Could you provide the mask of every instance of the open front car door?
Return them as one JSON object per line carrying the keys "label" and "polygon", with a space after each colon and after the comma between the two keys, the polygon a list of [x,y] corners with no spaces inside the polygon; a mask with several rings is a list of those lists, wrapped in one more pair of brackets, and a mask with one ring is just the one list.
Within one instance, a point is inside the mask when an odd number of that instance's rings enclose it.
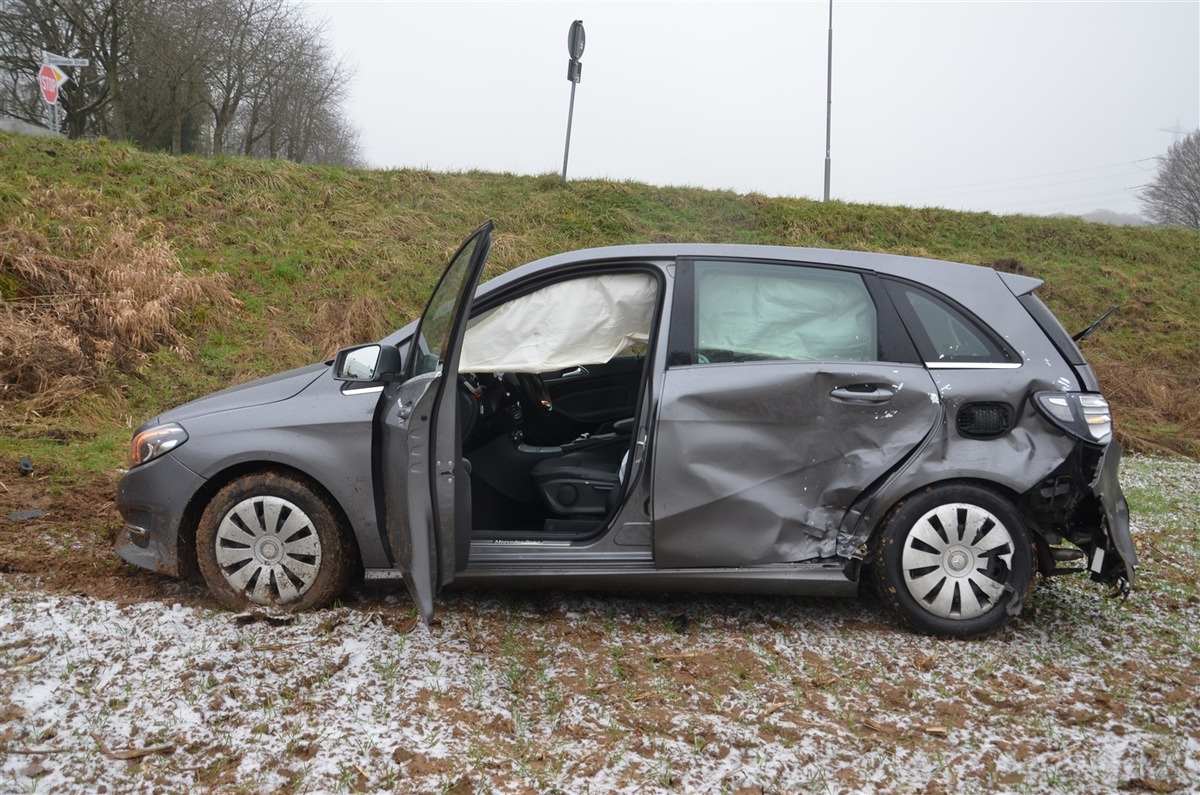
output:
{"label": "open front car door", "polygon": [[471,302],[490,248],[493,225],[489,220],[462,244],[443,274],[416,329],[404,370],[405,379],[386,384],[378,416],[381,423],[381,480],[388,537],[394,560],[425,622],[432,619],[434,597],[468,562],[471,522],[470,472],[463,460],[455,397],[460,353]]}

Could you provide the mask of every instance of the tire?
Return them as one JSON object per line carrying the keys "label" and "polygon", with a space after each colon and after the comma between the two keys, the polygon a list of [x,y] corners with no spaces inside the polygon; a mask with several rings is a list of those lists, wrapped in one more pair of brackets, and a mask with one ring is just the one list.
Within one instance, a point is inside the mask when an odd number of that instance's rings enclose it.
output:
{"label": "tire", "polygon": [[356,563],[355,549],[344,521],[329,499],[295,477],[265,471],[240,477],[219,490],[203,512],[196,534],[197,559],[202,576],[217,601],[231,610],[242,611],[255,604],[292,612],[299,612],[327,605],[343,591]]}
{"label": "tire", "polygon": [[994,632],[1018,614],[1033,589],[1036,555],[1030,536],[1012,503],[993,491],[975,486],[959,485],[934,488],[906,499],[893,510],[874,538],[874,577],[878,597],[915,630],[932,635],[965,638],[975,637]]}

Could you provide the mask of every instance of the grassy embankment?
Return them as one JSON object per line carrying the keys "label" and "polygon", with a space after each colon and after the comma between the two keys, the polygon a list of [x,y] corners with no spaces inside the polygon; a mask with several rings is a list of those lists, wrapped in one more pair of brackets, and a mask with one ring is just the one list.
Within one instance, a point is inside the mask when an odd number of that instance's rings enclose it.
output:
{"label": "grassy embankment", "polygon": [[1122,310],[1084,346],[1115,405],[1120,435],[1128,448],[1200,456],[1200,347],[1195,338],[1200,314],[1200,235],[1188,231],[1104,226],[1073,220],[846,204],[592,180],[561,185],[557,176],[345,170],[230,158],[175,158],[106,142],[47,141],[0,133],[0,461],[7,480],[19,456],[27,455],[63,489],[121,467],[129,431],[148,415],[225,385],[316,360],[342,345],[377,338],[416,315],[446,258],[469,231],[489,217],[498,223],[489,276],[547,254],[580,247],[651,241],[722,241],[873,250],[990,264],[1045,279],[1041,295],[1073,332],[1117,304]]}
{"label": "grassy embankment", "polygon": [[[457,241],[487,217],[499,224],[491,274],[562,249],[626,242],[708,240],[857,248],[992,263],[1045,279],[1044,298],[1073,331],[1119,303],[1124,308],[1085,348],[1116,405],[1118,428],[1128,447],[1200,457],[1199,235],[1179,230],[1123,229],[1065,220],[863,206],[609,182],[470,173],[356,172],[233,159],[170,158],[111,144],[34,140],[0,133],[0,568],[6,588],[24,589],[26,574],[62,593],[102,596],[53,624],[37,623],[44,597],[19,594],[0,700],[46,677],[61,713],[7,713],[18,734],[9,749],[54,747],[53,762],[22,756],[3,780],[24,788],[87,781],[259,790],[388,787],[401,776],[436,790],[463,781],[485,791],[570,789],[582,780],[623,791],[709,787],[724,770],[721,787],[1054,791],[1171,791],[1195,785],[1197,632],[1196,539],[1199,485],[1194,466],[1140,457],[1124,470],[1142,568],[1132,600],[1103,600],[1082,577],[1040,584],[1026,615],[989,640],[952,645],[880,626],[878,612],[856,601],[745,599],[450,594],[439,633],[396,634],[412,613],[377,600],[279,628],[240,624],[204,606],[194,614],[212,625],[181,640],[173,618],[168,653],[137,645],[162,638],[154,607],[116,614],[132,594],[189,603],[198,591],[127,571],[110,553],[112,481],[133,425],[167,407],[230,383],[315,360],[344,343],[377,338],[414,315]],[[176,752],[115,770],[81,734],[98,727],[116,749],[132,720],[131,746],[171,743]],[[123,679],[154,687],[131,698],[96,683],[126,669],[150,673]],[[81,642],[70,631],[87,611],[103,616],[104,631]],[[410,750],[413,729],[450,749],[443,760]],[[6,512],[47,507],[44,520],[6,522]],[[257,728],[283,709],[291,722],[283,733]],[[181,724],[176,706],[185,703],[207,719]],[[343,638],[367,650],[348,666]],[[35,478],[17,476],[18,458],[33,459]],[[244,693],[247,671],[269,686]],[[372,704],[372,730],[363,733],[363,704]],[[397,708],[396,691],[415,695]]]}

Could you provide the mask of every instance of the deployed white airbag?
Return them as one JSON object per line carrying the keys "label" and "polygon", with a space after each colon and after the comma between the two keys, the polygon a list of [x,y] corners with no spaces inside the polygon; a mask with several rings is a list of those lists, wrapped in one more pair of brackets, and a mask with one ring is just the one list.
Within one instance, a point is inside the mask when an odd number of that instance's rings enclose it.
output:
{"label": "deployed white airbag", "polygon": [[583,365],[603,364],[635,344],[648,340],[656,304],[657,280],[649,274],[629,273],[585,277],[554,284],[510,301],[471,320],[466,331],[459,371],[466,373],[528,372],[535,373],[558,371]]}
{"label": "deployed white airbag", "polygon": [[826,272],[810,276],[812,269],[800,268],[779,269],[768,272],[724,269],[714,265],[715,272],[701,269],[697,305],[699,349],[711,349],[802,361],[827,360],[869,361],[876,358],[875,308],[860,277],[852,273]]}

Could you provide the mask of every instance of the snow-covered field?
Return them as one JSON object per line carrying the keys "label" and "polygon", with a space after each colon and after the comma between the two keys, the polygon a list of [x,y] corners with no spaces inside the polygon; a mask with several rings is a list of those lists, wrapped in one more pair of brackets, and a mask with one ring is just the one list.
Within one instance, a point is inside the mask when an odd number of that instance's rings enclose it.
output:
{"label": "snow-covered field", "polygon": [[42,591],[25,575],[0,574],[0,792],[799,792],[1007,792],[1200,791],[1200,598],[1195,580],[1200,553],[1200,465],[1139,459],[1124,474],[1137,525],[1142,584],[1126,602],[1106,597],[1101,587],[1076,577],[1041,583],[1026,614],[996,636],[975,642],[938,641],[897,628],[874,601],[540,593],[455,592],[444,595],[434,627],[418,625],[406,596],[353,593],[342,607],[292,618],[208,610],[194,585],[172,585],[176,599],[122,604]]}

